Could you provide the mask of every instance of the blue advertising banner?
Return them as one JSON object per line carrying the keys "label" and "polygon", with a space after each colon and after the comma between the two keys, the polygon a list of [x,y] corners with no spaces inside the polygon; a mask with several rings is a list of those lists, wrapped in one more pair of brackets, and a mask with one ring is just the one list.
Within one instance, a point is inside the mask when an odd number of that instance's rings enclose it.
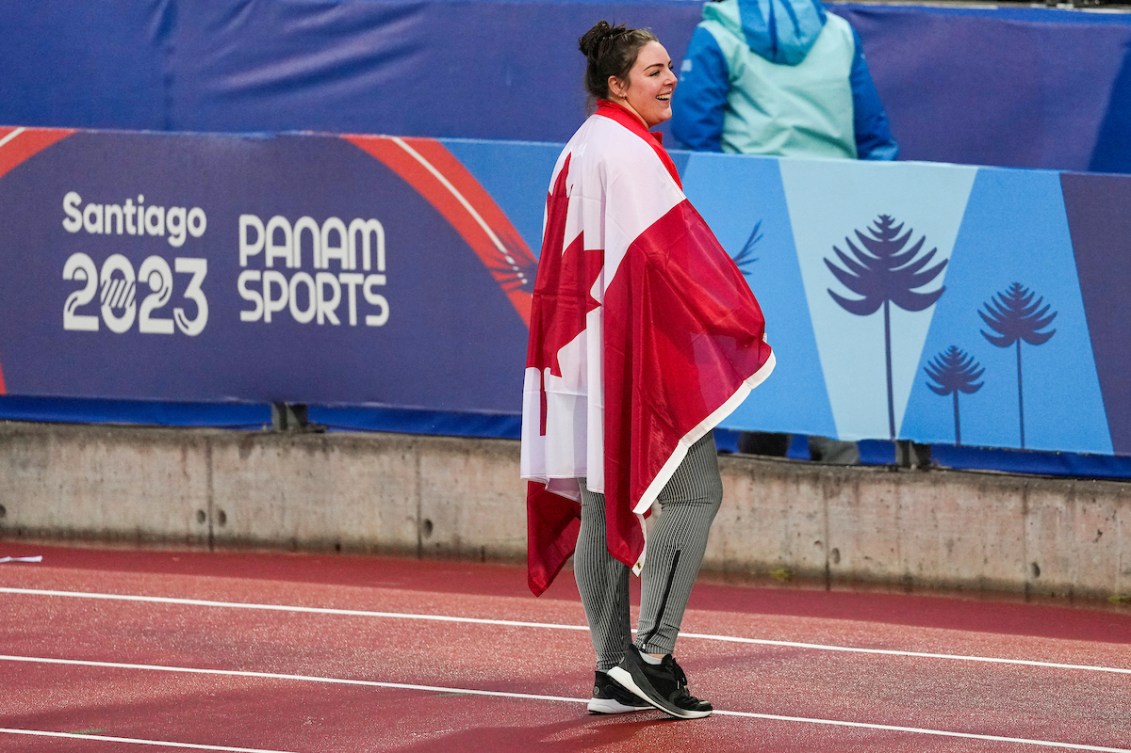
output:
{"label": "blue advertising banner", "polygon": [[[513,417],[518,414],[533,282],[547,181],[561,145],[513,142],[304,135],[252,138],[231,136],[0,128],[0,395],[124,400],[294,402]],[[933,164],[774,159],[676,152],[686,191],[736,261],[763,305],[779,368],[723,425],[728,428],[957,445],[1131,456],[1131,384],[1123,327],[1130,270],[1113,262],[1131,252],[1131,227],[1123,209],[1131,198],[1131,177]]]}
{"label": "blue advertising banner", "polygon": [[[1131,413],[1110,410],[1128,395],[1123,346],[1106,321],[1123,303],[1085,305],[1091,292],[1082,286],[1103,253],[1109,261],[1100,271],[1107,295],[1126,282],[1128,272],[1109,263],[1131,245],[1131,235],[1112,236],[1102,212],[1071,217],[1060,185],[1131,186],[1131,178],[1085,175],[934,164],[841,162],[691,155],[685,166],[685,188],[742,268],[766,310],[767,330],[780,362],[773,379],[758,389],[730,419],[730,425],[855,439],[902,438],[928,443],[1099,453],[1131,453],[1131,443],[1120,441]],[[1073,238],[1101,232],[1108,243],[1088,260],[1074,253]]]}
{"label": "blue advertising banner", "polygon": [[516,288],[533,267],[533,255],[498,211],[475,203],[490,199],[439,143],[393,139],[283,136],[263,139],[130,133],[5,131],[0,154],[15,157],[46,137],[58,141],[0,176],[0,246],[5,272],[0,278],[0,365],[8,394],[125,399],[291,401],[388,405],[458,411],[514,411],[526,336],[522,293]]}

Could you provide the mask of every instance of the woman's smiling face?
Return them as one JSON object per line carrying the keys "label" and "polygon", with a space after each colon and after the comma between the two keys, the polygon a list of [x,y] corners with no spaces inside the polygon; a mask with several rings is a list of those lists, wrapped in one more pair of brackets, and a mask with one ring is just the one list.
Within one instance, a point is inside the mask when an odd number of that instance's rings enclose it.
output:
{"label": "woman's smiling face", "polygon": [[627,82],[611,76],[609,83],[610,92],[622,97],[618,101],[634,111],[650,129],[672,117],[671,96],[678,80],[672,69],[671,59],[663,45],[656,41],[650,41],[640,48],[635,62],[630,70]]}

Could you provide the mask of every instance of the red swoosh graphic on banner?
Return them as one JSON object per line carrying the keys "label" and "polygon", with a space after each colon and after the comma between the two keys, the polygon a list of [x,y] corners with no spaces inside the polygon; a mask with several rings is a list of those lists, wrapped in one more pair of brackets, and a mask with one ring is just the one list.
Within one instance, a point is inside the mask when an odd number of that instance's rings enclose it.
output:
{"label": "red swoosh graphic on banner", "polygon": [[0,178],[4,175],[39,152],[48,148],[74,133],[75,129],[52,129],[8,127],[0,127]]}
{"label": "red swoosh graphic on banner", "polygon": [[[33,156],[74,133],[74,129],[35,129],[15,127],[0,127],[0,178]],[[2,368],[0,368],[0,395],[7,394]]]}
{"label": "red swoosh graphic on banner", "polygon": [[347,135],[345,139],[381,162],[409,184],[443,216],[475,252],[528,326],[530,322],[531,296],[537,262],[531,251],[506,215],[470,172],[440,143],[434,139]]}

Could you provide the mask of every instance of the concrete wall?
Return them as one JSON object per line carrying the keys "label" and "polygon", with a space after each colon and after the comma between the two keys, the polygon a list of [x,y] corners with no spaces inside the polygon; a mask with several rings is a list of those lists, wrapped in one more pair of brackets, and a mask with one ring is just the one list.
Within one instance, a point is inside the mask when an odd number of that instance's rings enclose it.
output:
{"label": "concrete wall", "polygon": [[[518,443],[504,440],[473,440],[382,434],[307,434],[0,423],[0,539],[38,539],[185,545],[204,548],[262,547],[301,550],[398,553],[419,556],[521,561],[525,557],[525,484],[518,479]],[[726,497],[710,539],[705,569],[731,578],[792,580],[835,588],[869,584],[913,590],[958,589],[1095,600],[1131,595],[1131,485],[932,470],[920,471],[836,467],[727,456],[721,458]]]}

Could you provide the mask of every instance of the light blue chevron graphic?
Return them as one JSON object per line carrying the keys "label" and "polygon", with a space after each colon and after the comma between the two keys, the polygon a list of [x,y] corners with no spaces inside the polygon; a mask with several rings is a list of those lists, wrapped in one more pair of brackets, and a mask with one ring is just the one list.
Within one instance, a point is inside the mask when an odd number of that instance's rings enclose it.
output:
{"label": "light blue chevron graphic", "polygon": [[777,158],[696,153],[690,156],[683,173],[684,191],[732,257],[740,257],[740,266],[762,307],[767,325],[767,336],[778,362],[774,372],[723,424],[726,428],[831,435],[835,429],[807,307],[803,303],[805,295]]}
{"label": "light blue chevron graphic", "polygon": [[981,332],[995,333],[977,312],[988,310],[986,305],[1016,282],[1033,294],[1033,301],[1056,317],[1041,330],[1056,332],[1043,345],[1022,344],[1025,448],[1111,454],[1112,447],[1085,315],[1058,172],[983,168],[978,174],[947,273],[947,293],[938,302],[909,403],[903,431],[924,441],[955,443],[953,399],[932,393],[925,368],[929,359],[953,345],[965,351],[985,369],[976,392],[958,395],[962,445],[1016,448],[1020,446],[1020,419],[1015,347],[996,347]]}
{"label": "light blue chevron graphic", "polygon": [[[882,216],[890,217],[910,236],[906,249],[923,240],[921,256],[935,250],[928,268],[950,257],[977,168],[957,165],[782,159],[780,166],[809,311],[836,429],[835,436],[847,439],[890,438],[884,317],[882,311],[861,317],[846,310],[830,295],[830,289],[848,300],[859,298],[836,278],[825,261],[844,266],[833,248],[851,257],[849,241],[858,248],[864,248],[858,233],[867,236]],[[897,435],[911,389],[917,379],[922,352],[934,306],[915,313],[890,305],[891,368],[894,421]],[[943,269],[922,291],[932,291],[947,283],[949,270]],[[799,310],[803,305],[799,298],[793,305]]]}

